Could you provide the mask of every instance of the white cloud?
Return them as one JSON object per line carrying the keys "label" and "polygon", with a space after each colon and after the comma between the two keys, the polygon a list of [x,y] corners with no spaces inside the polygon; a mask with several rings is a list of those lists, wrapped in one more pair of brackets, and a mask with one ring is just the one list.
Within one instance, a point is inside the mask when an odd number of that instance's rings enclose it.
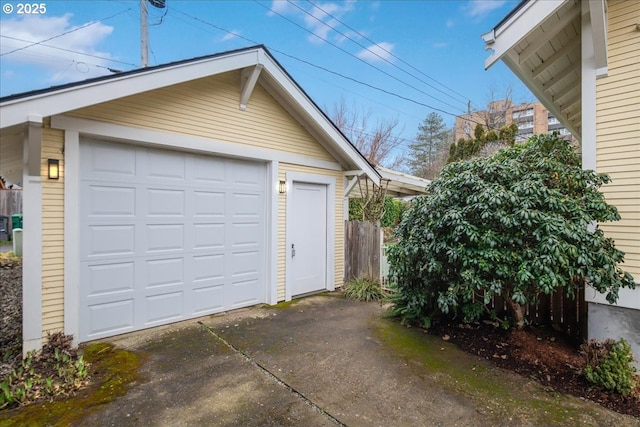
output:
{"label": "white cloud", "polygon": [[[0,32],[3,37],[0,46],[0,51],[6,64],[15,63],[30,65],[40,68],[48,72],[50,76],[48,83],[63,83],[108,74],[109,61],[87,55],[93,55],[111,59],[110,53],[97,51],[97,45],[113,32],[113,27],[100,23],[96,23],[61,36],[55,37],[81,26],[74,26],[70,24],[71,14],[66,14],[62,16],[52,16],[48,17],[34,15],[26,16],[20,19],[4,20]],[[33,43],[53,38],[40,44]],[[13,53],[8,53],[17,49],[21,49]]]}
{"label": "white cloud", "polygon": [[349,1],[342,4],[333,3],[317,4],[318,7],[312,7],[308,14],[304,14],[304,22],[306,26],[313,34],[307,37],[310,42],[318,44],[328,39],[331,34],[333,29],[339,25],[339,19],[347,12],[353,8],[353,2]]}
{"label": "white cloud", "polygon": [[454,25],[455,24],[453,20],[451,19],[447,19],[447,21],[445,23],[446,28],[452,28]]}
{"label": "white cloud", "polygon": [[449,46],[449,43],[447,42],[434,42],[432,45],[433,48],[437,49],[441,49],[445,48]]}
{"label": "white cloud", "polygon": [[370,62],[387,61],[391,61],[392,57],[392,53],[394,48],[393,44],[386,42],[381,42],[362,50],[355,55],[359,58]]}
{"label": "white cloud", "polygon": [[343,43],[349,39],[354,40],[361,40],[364,34],[365,37],[367,35],[363,32],[359,33],[350,30],[350,31],[343,32],[343,34],[339,34],[336,39],[336,40],[338,44],[342,44]]}
{"label": "white cloud", "polygon": [[[269,17],[276,14],[285,15],[294,15],[294,18],[302,19],[304,27],[312,33],[306,38],[310,43],[319,44],[334,37],[338,42],[344,41],[344,37],[333,30],[337,27],[342,16],[353,9],[355,0],[349,0],[342,2],[312,3],[306,3],[300,2],[295,4],[282,0],[274,0],[268,13]],[[305,8],[306,12],[301,9]]]}
{"label": "white cloud", "polygon": [[231,30],[231,31],[227,33],[223,36],[221,40],[224,41],[228,41],[237,38],[240,34],[241,36],[241,31],[239,30]]}
{"label": "white cloud", "polygon": [[503,6],[506,2],[506,0],[469,0],[468,4],[465,7],[466,13],[472,17],[482,18],[490,12]]}
{"label": "white cloud", "polygon": [[285,0],[273,0],[268,15],[273,15],[276,13],[285,14],[296,9],[292,4]]}

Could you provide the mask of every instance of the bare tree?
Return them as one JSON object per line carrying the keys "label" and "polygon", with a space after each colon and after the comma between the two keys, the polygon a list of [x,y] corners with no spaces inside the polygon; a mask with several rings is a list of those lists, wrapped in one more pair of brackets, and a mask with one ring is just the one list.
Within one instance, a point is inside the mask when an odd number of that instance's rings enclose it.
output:
{"label": "bare tree", "polygon": [[358,110],[355,106],[348,108],[345,101],[341,99],[340,103],[335,105],[329,115],[333,122],[364,156],[370,163],[393,169],[401,166],[404,161],[404,154],[397,151],[401,145],[402,139],[399,135],[403,129],[398,129],[399,123],[399,118],[377,120],[374,126],[370,127],[372,113],[371,110]]}
{"label": "bare tree", "polygon": [[[513,88],[511,84],[508,84],[503,91],[498,91],[494,85],[489,86],[487,98],[487,109],[479,112],[478,115],[485,130],[490,131],[497,131],[508,123],[507,122],[506,111],[513,106]],[[499,92],[501,96],[497,96]]]}

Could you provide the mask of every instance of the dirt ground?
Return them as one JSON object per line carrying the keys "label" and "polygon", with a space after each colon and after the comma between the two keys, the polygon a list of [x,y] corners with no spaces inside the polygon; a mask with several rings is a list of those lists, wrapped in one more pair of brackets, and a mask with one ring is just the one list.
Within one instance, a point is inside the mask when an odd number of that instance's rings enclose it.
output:
{"label": "dirt ground", "polygon": [[563,334],[551,328],[527,327],[522,331],[514,330],[505,331],[490,325],[479,323],[473,325],[445,324],[436,325],[430,332],[437,336],[443,337],[458,345],[461,349],[489,360],[497,366],[516,372],[522,376],[532,378],[544,385],[552,388],[557,391],[593,401],[611,410],[640,418],[640,388],[636,389],[635,393],[627,397],[616,394],[607,393],[587,381],[581,373],[584,368],[584,361],[577,346],[570,344]]}

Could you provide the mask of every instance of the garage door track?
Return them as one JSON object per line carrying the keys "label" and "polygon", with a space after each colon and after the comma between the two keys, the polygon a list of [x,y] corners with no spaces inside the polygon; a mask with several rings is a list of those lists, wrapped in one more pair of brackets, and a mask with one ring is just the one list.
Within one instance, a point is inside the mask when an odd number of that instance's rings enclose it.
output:
{"label": "garage door track", "polygon": [[126,394],[79,423],[84,426],[333,426],[533,426],[570,425],[627,426],[638,425],[638,420],[609,411],[593,403],[555,393],[527,379],[491,366],[482,359],[465,354],[449,343],[416,329],[408,329],[381,316],[385,309],[378,304],[353,302],[334,294],[310,297],[276,307],[257,307],[117,337],[108,340],[120,347],[148,353],[150,357],[143,370],[146,381],[137,385]]}

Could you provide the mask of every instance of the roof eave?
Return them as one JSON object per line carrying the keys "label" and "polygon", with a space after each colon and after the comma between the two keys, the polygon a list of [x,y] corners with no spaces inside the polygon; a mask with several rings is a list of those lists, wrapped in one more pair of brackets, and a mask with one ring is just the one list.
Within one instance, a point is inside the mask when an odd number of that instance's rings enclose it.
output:
{"label": "roof eave", "polygon": [[9,96],[0,101],[0,129],[4,129],[40,118],[53,116],[97,104],[209,76],[260,65],[265,71],[260,80],[268,79],[273,91],[278,92],[280,100],[286,100],[290,110],[296,112],[296,117],[307,129],[314,130],[313,134],[340,162],[345,168],[362,170],[376,185],[380,185],[380,176],[374,168],[340,131],[268,51],[265,47],[260,45],[219,54],[152,67],[31,92]]}
{"label": "roof eave", "polygon": [[[492,50],[491,54],[485,61],[485,69],[489,68],[499,60],[503,61],[507,66],[531,91],[538,99],[577,139],[581,141],[581,134],[580,123],[570,117],[576,115],[567,113],[568,108],[555,100],[553,94],[546,91],[544,86],[527,66],[527,56],[533,56],[539,47],[543,46],[544,39],[535,37],[532,33],[555,14],[556,14],[568,4],[581,5],[573,0],[529,0],[525,3],[519,3],[517,10],[513,11],[493,29],[482,36],[485,42],[485,50]],[[562,21],[568,22],[574,14],[565,13],[563,18],[554,18]],[[525,50],[518,46],[526,40]],[[517,46],[522,52],[518,53]]]}

